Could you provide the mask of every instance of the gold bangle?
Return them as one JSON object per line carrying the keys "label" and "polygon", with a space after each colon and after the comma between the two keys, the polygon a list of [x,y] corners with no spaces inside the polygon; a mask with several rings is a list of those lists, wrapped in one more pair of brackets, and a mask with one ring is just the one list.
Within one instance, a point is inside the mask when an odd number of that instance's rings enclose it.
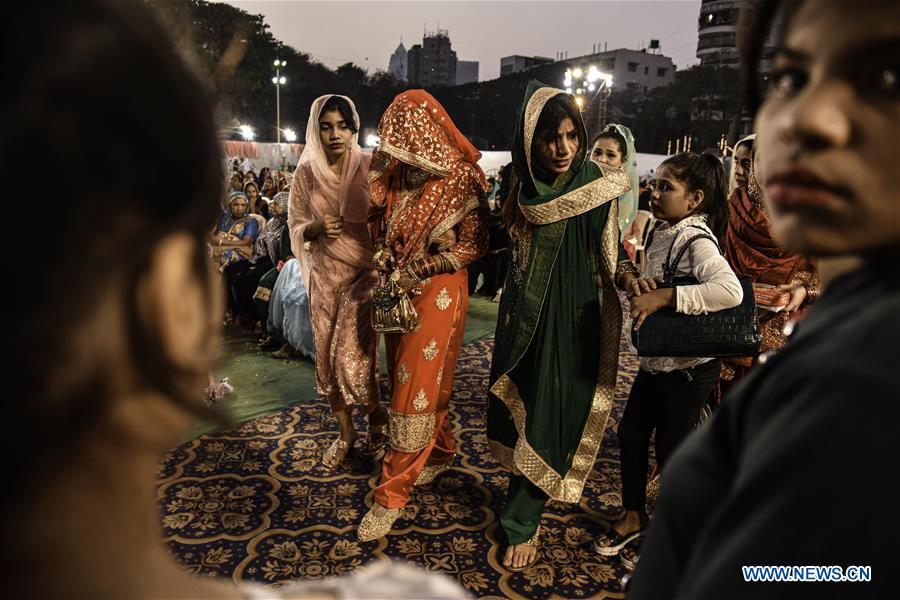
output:
{"label": "gold bangle", "polygon": [[615,273],[615,281],[619,289],[624,289],[622,282],[622,278],[627,274],[631,274],[638,278],[639,272],[633,263],[629,260],[624,260],[618,263]]}

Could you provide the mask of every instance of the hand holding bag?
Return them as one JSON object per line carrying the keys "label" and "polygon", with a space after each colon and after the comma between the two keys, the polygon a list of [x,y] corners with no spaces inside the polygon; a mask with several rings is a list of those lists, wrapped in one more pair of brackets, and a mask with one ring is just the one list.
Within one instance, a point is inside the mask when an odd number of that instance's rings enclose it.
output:
{"label": "hand holding bag", "polygon": [[[647,317],[639,331],[633,328],[631,337],[639,357],[744,357],[758,354],[761,339],[757,319],[757,309],[751,280],[745,277],[738,277],[743,291],[743,300],[739,306],[702,315],[689,315],[678,313],[672,307],[665,307]],[[704,238],[709,239],[718,245],[715,239],[707,233],[701,233],[690,238],[681,248],[674,261],[669,262],[675,241],[670,246],[664,269],[664,280],[660,287],[675,287],[679,285],[692,285],[700,283],[693,277],[674,278],[674,273],[684,254],[694,241]]]}
{"label": "hand holding bag", "polygon": [[373,289],[372,298],[372,326],[375,332],[389,334],[408,333],[419,328],[419,317],[410,297],[410,291],[404,289],[398,282],[399,278],[395,277],[399,272],[395,271],[388,278],[382,270],[379,274],[379,284]]}

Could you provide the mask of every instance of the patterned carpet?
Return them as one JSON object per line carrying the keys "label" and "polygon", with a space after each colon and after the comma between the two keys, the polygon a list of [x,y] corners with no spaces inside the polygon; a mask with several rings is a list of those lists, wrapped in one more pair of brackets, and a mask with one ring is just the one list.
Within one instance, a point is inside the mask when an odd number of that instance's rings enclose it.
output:
{"label": "patterned carpet", "polygon": [[597,463],[578,506],[551,502],[544,514],[539,563],[526,573],[511,574],[499,566],[497,552],[504,548],[497,518],[509,478],[491,458],[485,436],[485,396],[493,340],[478,340],[462,347],[454,388],[453,419],[459,449],[454,468],[438,477],[433,484],[415,490],[405,512],[388,538],[364,544],[356,540],[356,524],[372,503],[371,494],[380,473],[380,463],[351,461],[349,470],[338,474],[325,469],[318,458],[337,433],[337,423],[323,399],[299,403],[224,433],[200,437],[171,451],[164,457],[159,474],[158,500],[165,540],[175,558],[196,574],[275,584],[297,579],[312,580],[348,573],[373,560],[403,560],[455,578],[475,596],[486,598],[622,598],[618,581],[625,572],[618,559],[598,556],[591,549],[591,539],[620,514],[617,438],[614,433],[638,365],[634,354],[622,352],[616,401]]}

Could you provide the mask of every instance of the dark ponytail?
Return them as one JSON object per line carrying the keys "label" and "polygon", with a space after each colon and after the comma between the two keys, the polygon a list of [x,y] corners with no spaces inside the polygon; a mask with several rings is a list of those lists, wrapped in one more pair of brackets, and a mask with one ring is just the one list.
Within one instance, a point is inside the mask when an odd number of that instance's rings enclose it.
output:
{"label": "dark ponytail", "polygon": [[707,214],[707,224],[719,240],[723,240],[727,225],[728,213],[727,183],[723,166],[721,160],[712,153],[705,151],[701,154],[689,153],[678,154],[663,162],[660,166],[667,166],[679,180],[683,181],[688,191],[703,190],[704,198],[703,203],[696,209],[696,214]]}

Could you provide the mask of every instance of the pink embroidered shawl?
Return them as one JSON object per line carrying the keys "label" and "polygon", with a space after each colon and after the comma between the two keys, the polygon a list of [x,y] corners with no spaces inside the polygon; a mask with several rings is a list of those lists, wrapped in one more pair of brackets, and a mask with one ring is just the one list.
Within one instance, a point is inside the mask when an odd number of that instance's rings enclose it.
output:
{"label": "pink embroidered shawl", "polygon": [[[373,268],[373,247],[366,225],[367,216],[371,199],[367,179],[371,154],[362,150],[358,142],[358,132],[352,136],[348,153],[340,176],[336,175],[328,165],[319,134],[319,118],[322,107],[332,94],[318,97],[312,104],[306,134],[306,144],[291,183],[288,218],[293,255],[299,260],[305,282],[309,281],[310,257],[306,252],[305,228],[325,215],[339,215],[344,217],[343,233],[334,240],[323,236],[310,243],[310,253],[323,252],[347,265],[361,269]],[[356,127],[359,128],[359,118],[353,102],[344,96],[351,106]]]}

